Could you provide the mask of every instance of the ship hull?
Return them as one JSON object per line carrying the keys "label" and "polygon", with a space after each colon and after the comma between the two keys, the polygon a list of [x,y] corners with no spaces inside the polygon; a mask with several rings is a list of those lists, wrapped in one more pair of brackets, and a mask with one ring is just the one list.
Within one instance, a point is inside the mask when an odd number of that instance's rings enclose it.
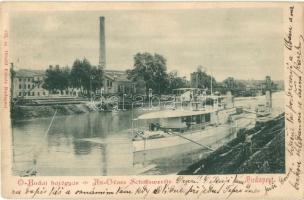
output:
{"label": "ship hull", "polygon": [[184,133],[180,135],[182,136],[174,135],[162,138],[148,139],[144,140],[133,141],[134,152],[137,152],[149,150],[165,148],[189,143],[193,143],[193,145],[200,145],[204,148],[208,149],[211,145],[216,143],[221,140],[233,134],[236,134],[237,130],[244,128],[248,128],[250,124],[253,124],[252,120],[244,119],[240,119],[242,120],[238,120],[238,124],[237,127],[233,126],[230,124],[225,124],[217,126],[210,126],[203,130],[198,130],[194,132]]}

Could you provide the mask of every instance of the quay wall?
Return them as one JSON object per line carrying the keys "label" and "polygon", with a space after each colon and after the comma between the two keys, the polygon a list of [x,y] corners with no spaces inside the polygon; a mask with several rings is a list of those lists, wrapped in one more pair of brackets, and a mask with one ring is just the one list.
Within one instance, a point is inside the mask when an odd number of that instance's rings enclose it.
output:
{"label": "quay wall", "polygon": [[55,115],[67,115],[80,114],[90,112],[95,112],[96,110],[97,109],[93,109],[89,104],[82,103],[84,104],[75,104],[55,105],[48,105],[28,106],[14,106],[12,109],[11,114],[11,118],[14,120],[25,120],[37,118],[41,118],[52,117],[57,109],[57,114]]}

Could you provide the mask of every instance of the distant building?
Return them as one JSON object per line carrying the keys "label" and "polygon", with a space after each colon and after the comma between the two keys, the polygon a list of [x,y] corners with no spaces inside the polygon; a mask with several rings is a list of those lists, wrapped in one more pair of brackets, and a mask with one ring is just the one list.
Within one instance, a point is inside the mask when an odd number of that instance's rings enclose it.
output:
{"label": "distant building", "polygon": [[[47,96],[51,95],[47,89],[41,88],[44,82],[45,76],[45,70],[36,70],[22,69],[17,71],[13,80],[13,98],[21,97],[28,98],[35,98],[40,97]],[[114,70],[104,70],[103,89],[103,94],[117,94],[119,93],[124,94],[128,94],[136,92],[135,89],[135,84],[130,81],[127,77],[126,71]],[[56,95],[75,96],[79,95],[79,91],[76,89],[69,88],[63,91],[57,91],[60,92]]]}
{"label": "distant building", "polygon": [[13,80],[13,98],[20,97],[33,97],[48,96],[49,94],[48,90],[42,88],[43,83],[45,76],[45,71],[43,70],[35,70],[21,69],[17,71],[16,72],[16,73]]}
{"label": "distant building", "polygon": [[103,93],[106,94],[117,94],[119,93],[124,94],[128,94],[136,92],[135,89],[135,84],[127,78],[127,74],[126,71],[116,70],[104,70],[103,90]]}

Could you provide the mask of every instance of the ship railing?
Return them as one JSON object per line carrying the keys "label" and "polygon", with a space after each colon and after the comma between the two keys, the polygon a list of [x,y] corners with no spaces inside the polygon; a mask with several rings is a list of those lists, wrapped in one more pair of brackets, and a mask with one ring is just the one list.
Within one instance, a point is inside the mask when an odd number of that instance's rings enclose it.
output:
{"label": "ship railing", "polygon": [[205,122],[207,123],[196,124],[192,124],[189,128],[187,127],[174,128],[170,127],[160,127],[159,130],[161,130],[165,132],[172,132],[172,131],[177,133],[181,133],[188,132],[186,133],[197,132],[199,130],[203,130],[207,127],[213,125],[209,122]]}
{"label": "ship railing", "polygon": [[209,122],[205,122],[205,123],[196,124],[192,124],[189,129],[190,132],[195,132],[199,130],[203,130],[207,128],[206,127],[210,126],[213,124]]}
{"label": "ship railing", "polygon": [[[213,124],[209,122],[205,122],[203,123],[197,124],[193,124],[193,123],[188,127],[179,127],[181,128],[175,127],[168,127],[160,126],[155,130],[158,131],[164,131],[165,133],[172,132],[172,131],[178,133],[182,133],[186,132],[188,133],[197,132],[197,131],[206,129],[208,126],[212,126]],[[142,127],[138,127],[133,129],[135,134],[142,134],[146,131],[150,129],[144,126]]]}

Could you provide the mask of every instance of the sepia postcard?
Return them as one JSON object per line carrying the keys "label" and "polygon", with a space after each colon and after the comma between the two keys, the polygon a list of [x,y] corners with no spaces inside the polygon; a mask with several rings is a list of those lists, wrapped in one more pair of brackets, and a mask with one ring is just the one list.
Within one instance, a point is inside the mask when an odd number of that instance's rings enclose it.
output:
{"label": "sepia postcard", "polygon": [[3,2],[0,6],[1,48],[1,174],[2,197],[10,199],[61,199],[68,198],[91,199],[304,199],[303,101],[304,53],[304,3],[186,2]]}

